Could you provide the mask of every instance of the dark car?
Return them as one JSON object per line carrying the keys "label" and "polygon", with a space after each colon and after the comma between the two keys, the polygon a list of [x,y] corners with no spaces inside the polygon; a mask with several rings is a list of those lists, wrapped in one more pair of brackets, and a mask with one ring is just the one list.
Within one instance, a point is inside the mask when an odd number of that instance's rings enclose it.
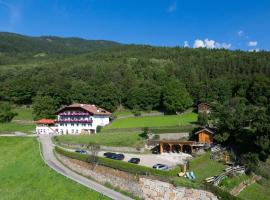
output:
{"label": "dark car", "polygon": [[111,159],[118,160],[123,160],[124,159],[124,155],[122,154],[115,154],[115,155],[111,157]]}
{"label": "dark car", "polygon": [[111,158],[115,156],[116,154],[115,153],[107,152],[103,154],[106,158]]}
{"label": "dark car", "polygon": [[152,149],[152,154],[160,154],[159,150],[155,149],[153,151]]}
{"label": "dark car", "polygon": [[140,158],[132,158],[127,162],[137,164],[140,162]]}
{"label": "dark car", "polygon": [[161,164],[157,164],[153,166],[154,169],[161,170],[169,170],[169,166],[167,165]]}
{"label": "dark car", "polygon": [[76,149],[75,152],[78,153],[83,154],[87,154],[87,151],[86,150]]}

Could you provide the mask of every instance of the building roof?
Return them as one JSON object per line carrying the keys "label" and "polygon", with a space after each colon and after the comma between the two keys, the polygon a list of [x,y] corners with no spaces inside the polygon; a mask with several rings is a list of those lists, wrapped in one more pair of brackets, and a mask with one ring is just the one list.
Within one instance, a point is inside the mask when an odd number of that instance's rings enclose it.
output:
{"label": "building roof", "polygon": [[209,106],[209,104],[207,103],[201,102],[203,103],[200,103],[196,106],[200,106],[204,105]]}
{"label": "building roof", "polygon": [[215,134],[216,133],[208,128],[204,128],[194,133],[195,135],[200,133],[204,131],[205,131],[211,134]]}
{"label": "building roof", "polygon": [[69,108],[81,108],[86,111],[92,114],[97,115],[111,115],[111,113],[110,112],[105,110],[105,109],[95,106],[97,105],[83,104],[76,103],[66,106],[63,107],[59,109],[56,113],[57,114],[61,112],[63,110]]}
{"label": "building roof", "polygon": [[50,119],[39,119],[41,120],[35,121],[35,123],[40,124],[53,124],[56,122],[54,120]]}

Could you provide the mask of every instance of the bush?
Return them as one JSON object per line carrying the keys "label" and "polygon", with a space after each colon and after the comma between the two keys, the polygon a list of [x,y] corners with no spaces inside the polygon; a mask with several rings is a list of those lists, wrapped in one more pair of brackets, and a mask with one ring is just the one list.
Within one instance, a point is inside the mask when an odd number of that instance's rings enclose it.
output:
{"label": "bush", "polygon": [[141,112],[140,111],[139,112],[140,108],[139,106],[134,106],[133,111],[132,109],[132,114],[133,112],[134,116],[141,116]]}
{"label": "bush", "polygon": [[150,128],[147,127],[143,128],[142,132],[143,131],[140,135],[140,137],[145,138],[143,139],[148,139],[149,129]]}
{"label": "bush", "polygon": [[4,123],[9,122],[18,114],[11,111],[11,107],[9,103],[0,103],[0,123]]}
{"label": "bush", "polygon": [[103,127],[101,126],[97,126],[96,131],[98,133],[100,133]]}

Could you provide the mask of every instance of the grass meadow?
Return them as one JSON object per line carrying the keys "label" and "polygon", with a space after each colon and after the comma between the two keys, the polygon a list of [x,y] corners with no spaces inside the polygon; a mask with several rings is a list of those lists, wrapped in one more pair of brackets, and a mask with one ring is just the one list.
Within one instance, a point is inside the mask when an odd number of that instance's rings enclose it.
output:
{"label": "grass meadow", "polygon": [[68,143],[73,144],[85,144],[94,143],[102,145],[111,146],[119,146],[117,147],[126,146],[135,147],[139,145],[140,146],[143,142],[140,136],[139,137],[140,132],[131,132],[127,133],[125,132],[121,132],[117,133],[101,133],[90,135],[70,135],[56,136],[56,140],[60,142]]}
{"label": "grass meadow", "polygon": [[66,178],[47,167],[41,158],[39,152],[37,140],[33,138],[1,137],[0,140],[1,151],[0,158],[0,200],[37,200],[35,199],[43,200],[50,200],[54,199],[61,200],[77,200],[108,199],[103,197],[98,193],[76,183]]}
{"label": "grass meadow", "polygon": [[197,181],[201,182],[202,181],[206,178],[213,176],[218,175],[223,172],[224,168],[225,170],[225,165],[216,161],[210,159],[210,153],[206,153],[202,155],[197,157],[196,157],[190,161],[190,171],[194,171]]}
{"label": "grass meadow", "polygon": [[33,134],[33,133],[35,130],[35,125],[33,121],[32,108],[22,107],[17,107],[12,110],[17,113],[17,117],[16,115],[13,120],[9,123],[0,123],[0,134],[2,133],[4,134],[18,132],[22,132],[28,134]]}
{"label": "grass meadow", "polygon": [[119,119],[117,119],[114,121],[109,125],[104,128],[106,131],[106,129],[129,128],[133,128],[154,127],[168,127],[173,126],[171,127],[182,126],[190,125],[193,123],[197,121],[197,114],[195,113],[185,113],[180,115],[175,115],[155,116],[148,116],[134,117]]}
{"label": "grass meadow", "polygon": [[33,113],[32,115],[33,110],[32,108],[22,107],[17,107],[12,110],[17,113],[17,116],[14,117],[14,120],[18,120],[31,121],[33,120]]}
{"label": "grass meadow", "polygon": [[9,122],[11,123],[0,123],[0,134],[3,133],[5,134],[8,133],[21,132],[29,134],[33,134],[33,131],[35,131],[35,125],[34,123],[28,124],[13,122]]}
{"label": "grass meadow", "polygon": [[240,198],[247,200],[270,200],[270,189],[269,191],[270,186],[270,182],[268,179],[268,183],[261,184],[257,183],[252,184],[243,190],[239,195]]}

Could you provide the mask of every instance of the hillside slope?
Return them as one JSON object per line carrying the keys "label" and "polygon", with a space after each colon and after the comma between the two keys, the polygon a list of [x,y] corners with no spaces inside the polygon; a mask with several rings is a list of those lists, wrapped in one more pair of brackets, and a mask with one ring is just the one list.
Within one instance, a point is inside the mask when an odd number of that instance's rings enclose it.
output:
{"label": "hillside slope", "polygon": [[0,53],[38,53],[61,54],[75,54],[87,52],[98,49],[117,46],[121,44],[112,41],[98,40],[85,40],[85,39],[70,37],[72,38],[66,38],[51,36],[31,37],[13,33],[4,32],[0,32]]}

